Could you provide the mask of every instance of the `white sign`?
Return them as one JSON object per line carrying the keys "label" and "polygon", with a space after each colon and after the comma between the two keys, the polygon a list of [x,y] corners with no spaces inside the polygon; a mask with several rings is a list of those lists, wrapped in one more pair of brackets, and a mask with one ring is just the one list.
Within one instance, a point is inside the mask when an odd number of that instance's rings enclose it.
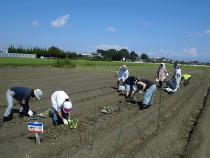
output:
{"label": "white sign", "polygon": [[35,122],[29,122],[28,124],[28,128],[29,132],[36,133],[43,133],[43,123]]}

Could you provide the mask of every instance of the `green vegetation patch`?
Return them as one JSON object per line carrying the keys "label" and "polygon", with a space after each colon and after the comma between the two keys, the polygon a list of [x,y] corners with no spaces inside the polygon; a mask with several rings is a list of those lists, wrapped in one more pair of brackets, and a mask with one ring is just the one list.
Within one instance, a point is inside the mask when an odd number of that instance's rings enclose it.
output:
{"label": "green vegetation patch", "polygon": [[[21,58],[0,58],[0,67],[10,66],[15,67],[27,66],[34,67],[45,66],[58,67],[77,68],[75,67],[82,68],[93,68],[97,70],[107,71],[115,73],[119,68],[121,65],[126,64],[131,74],[139,74],[139,70],[142,74],[149,72],[157,73],[156,72],[159,66],[159,63],[139,63],[131,62],[111,61],[101,61],[81,60],[75,60],[67,58],[61,59],[55,59],[57,58],[50,59],[44,58],[46,59],[41,59]],[[188,73],[192,70],[205,71],[209,71],[210,67],[206,66],[196,66],[180,65],[181,69],[182,69],[183,73]],[[173,65],[171,64],[166,64],[167,70],[170,72],[174,71],[173,70]]]}
{"label": "green vegetation patch", "polygon": [[72,68],[76,68],[76,63],[72,61],[69,59],[57,59],[54,65],[52,66],[57,67],[65,67]]}
{"label": "green vegetation patch", "polygon": [[53,66],[51,65],[55,64],[56,60],[52,59],[39,59],[23,58],[0,58],[0,67],[10,66],[14,67],[29,66],[35,67],[40,66]]}

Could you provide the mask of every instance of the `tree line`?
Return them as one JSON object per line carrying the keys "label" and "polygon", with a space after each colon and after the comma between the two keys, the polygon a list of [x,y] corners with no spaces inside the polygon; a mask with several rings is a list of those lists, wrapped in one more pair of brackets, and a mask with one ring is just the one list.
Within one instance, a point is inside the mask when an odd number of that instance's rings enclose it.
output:
{"label": "tree line", "polygon": [[14,46],[10,46],[8,49],[8,53],[13,53],[32,54],[36,54],[37,56],[37,58],[43,57],[48,58],[64,58],[77,59],[88,58],[94,60],[103,60],[108,61],[106,60],[113,61],[119,61],[123,60],[126,61],[130,60],[131,61],[135,61],[141,59],[145,60],[149,60],[149,58],[147,54],[143,53],[139,56],[136,52],[132,51],[130,52],[126,49],[117,50],[113,49],[105,50],[99,49],[95,52],[90,54],[92,55],[91,56],[87,56],[83,55],[80,53],[65,51],[62,50],[54,46],[51,47],[47,49],[39,48],[38,47],[32,48],[29,49],[29,48],[26,49],[22,47],[15,48]]}

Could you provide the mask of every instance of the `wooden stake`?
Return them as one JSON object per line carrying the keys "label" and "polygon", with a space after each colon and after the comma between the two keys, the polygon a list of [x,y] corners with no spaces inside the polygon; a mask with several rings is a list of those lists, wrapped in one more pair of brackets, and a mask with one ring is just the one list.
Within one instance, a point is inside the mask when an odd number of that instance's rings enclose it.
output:
{"label": "wooden stake", "polygon": [[40,144],[40,137],[39,133],[35,133],[35,137],[37,145],[38,144]]}

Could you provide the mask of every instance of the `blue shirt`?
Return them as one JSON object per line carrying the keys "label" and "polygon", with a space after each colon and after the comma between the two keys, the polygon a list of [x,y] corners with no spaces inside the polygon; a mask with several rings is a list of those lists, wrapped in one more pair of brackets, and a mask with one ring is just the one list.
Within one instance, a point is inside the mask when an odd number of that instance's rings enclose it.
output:
{"label": "blue shirt", "polygon": [[173,90],[176,89],[176,84],[177,86],[176,80],[173,80],[171,79],[167,81],[166,84],[167,86]]}

